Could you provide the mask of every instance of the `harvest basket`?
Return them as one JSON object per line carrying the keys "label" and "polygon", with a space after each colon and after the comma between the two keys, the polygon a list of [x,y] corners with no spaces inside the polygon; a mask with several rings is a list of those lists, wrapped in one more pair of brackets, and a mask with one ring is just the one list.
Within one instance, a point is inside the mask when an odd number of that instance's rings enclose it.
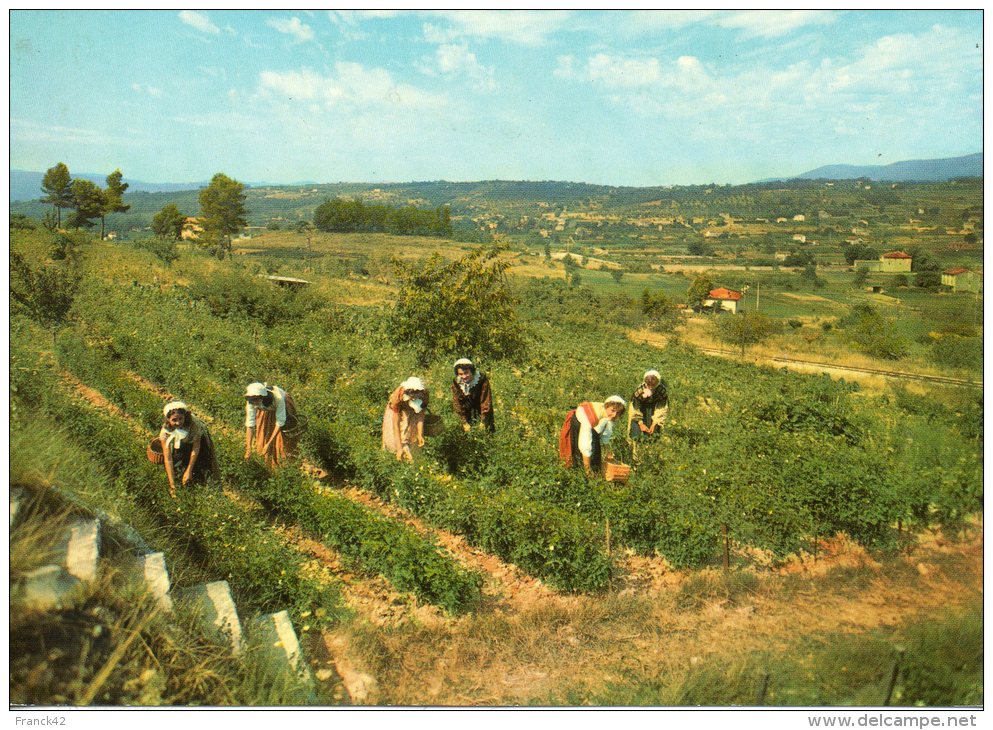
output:
{"label": "harvest basket", "polygon": [[427,413],[425,417],[424,422],[424,436],[438,436],[442,434],[444,430],[444,425],[440,415]]}
{"label": "harvest basket", "polygon": [[150,440],[146,449],[146,455],[149,461],[154,464],[164,464],[164,456],[162,450],[162,445],[159,438],[155,437]]}
{"label": "harvest basket", "polygon": [[608,461],[605,468],[605,480],[620,483],[627,483],[631,469],[629,465],[623,464],[618,462]]}

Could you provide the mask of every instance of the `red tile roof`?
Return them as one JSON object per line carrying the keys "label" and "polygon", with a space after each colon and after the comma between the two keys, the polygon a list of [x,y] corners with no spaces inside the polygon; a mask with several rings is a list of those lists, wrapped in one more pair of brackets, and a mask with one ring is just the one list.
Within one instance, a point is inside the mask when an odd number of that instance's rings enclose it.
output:
{"label": "red tile roof", "polygon": [[970,270],[966,268],[960,267],[951,268],[943,271],[944,274],[951,275],[958,275],[964,273],[970,272]]}
{"label": "red tile roof", "polygon": [[719,288],[710,291],[708,298],[716,300],[730,300],[734,301],[741,300],[743,296],[741,292],[725,289],[727,288]]}
{"label": "red tile roof", "polygon": [[904,252],[899,251],[887,253],[882,255],[882,258],[897,259],[912,259],[912,256]]}

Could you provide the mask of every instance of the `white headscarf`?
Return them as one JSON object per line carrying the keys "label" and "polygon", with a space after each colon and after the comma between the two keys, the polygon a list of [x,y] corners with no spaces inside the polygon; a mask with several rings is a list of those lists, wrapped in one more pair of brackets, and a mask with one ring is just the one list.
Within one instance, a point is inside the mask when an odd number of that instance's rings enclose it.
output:
{"label": "white headscarf", "polygon": [[[181,448],[182,441],[190,435],[189,428],[192,424],[186,423],[187,428],[181,428],[169,429],[164,426],[160,432],[160,437],[165,434],[166,438],[166,449],[170,448],[177,449]],[[188,419],[192,420],[192,415],[187,404],[181,401],[172,401],[163,406],[163,413],[166,418],[170,412],[177,410],[182,410],[187,413]]]}
{"label": "white headscarf", "polygon": [[404,391],[402,399],[408,403],[415,413],[420,413],[424,402],[420,399],[412,399],[407,393],[407,391],[425,391],[424,383],[417,377],[411,376],[400,385]]}
{"label": "white headscarf", "polygon": [[621,396],[617,395],[612,395],[605,400],[605,404],[608,403],[615,403],[620,405],[626,409],[626,402]]}

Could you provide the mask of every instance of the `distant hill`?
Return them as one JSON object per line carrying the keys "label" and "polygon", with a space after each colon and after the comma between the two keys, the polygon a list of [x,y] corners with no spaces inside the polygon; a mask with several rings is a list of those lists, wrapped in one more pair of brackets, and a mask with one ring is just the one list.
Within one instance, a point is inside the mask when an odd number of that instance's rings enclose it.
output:
{"label": "distant hill", "polygon": [[[10,202],[29,201],[42,197],[41,186],[44,174],[40,172],[17,170],[10,170],[10,183],[9,198]],[[150,183],[125,177],[123,181],[129,184],[128,192],[174,192],[188,190],[195,190],[207,185],[209,181],[186,183]],[[106,187],[106,178],[109,172],[104,174],[71,172],[71,178],[76,179],[84,179],[92,181],[102,187]]]}
{"label": "distant hill", "polygon": [[983,177],[983,153],[977,153],[961,157],[937,159],[902,161],[882,166],[860,166],[841,164],[823,166],[796,176],[800,179],[830,179],[837,180],[863,178],[898,182],[919,181],[924,182],[945,181],[961,177]]}

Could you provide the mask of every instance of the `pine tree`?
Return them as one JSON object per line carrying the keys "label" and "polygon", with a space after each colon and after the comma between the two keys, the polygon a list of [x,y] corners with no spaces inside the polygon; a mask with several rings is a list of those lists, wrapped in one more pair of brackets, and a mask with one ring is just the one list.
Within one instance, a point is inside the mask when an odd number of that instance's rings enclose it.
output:
{"label": "pine tree", "polygon": [[71,189],[71,178],[70,173],[66,165],[61,162],[47,170],[43,178],[41,189],[46,195],[40,201],[52,204],[56,219],[55,224],[56,228],[61,227],[61,208],[72,208],[73,201]]}

